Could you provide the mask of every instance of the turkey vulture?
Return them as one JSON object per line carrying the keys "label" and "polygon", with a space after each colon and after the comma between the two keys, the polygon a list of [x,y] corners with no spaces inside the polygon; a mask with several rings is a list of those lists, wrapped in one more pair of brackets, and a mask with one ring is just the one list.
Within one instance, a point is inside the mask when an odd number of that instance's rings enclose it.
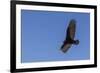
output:
{"label": "turkey vulture", "polygon": [[78,45],[79,44],[79,40],[74,40],[76,29],[76,22],[73,18],[69,23],[69,25],[66,32],[66,37],[61,47],[61,51],[65,53],[69,50],[68,49],[72,46],[72,44]]}

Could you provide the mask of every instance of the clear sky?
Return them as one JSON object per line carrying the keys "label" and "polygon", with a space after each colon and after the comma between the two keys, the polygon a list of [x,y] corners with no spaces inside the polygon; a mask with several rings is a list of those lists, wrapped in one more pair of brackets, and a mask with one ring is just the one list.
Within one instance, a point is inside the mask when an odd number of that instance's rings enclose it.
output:
{"label": "clear sky", "polygon": [[[85,60],[90,59],[90,15],[89,13],[85,13],[67,12],[62,12],[48,11],[44,11],[26,10],[21,10],[21,24],[22,28],[21,33],[22,36],[20,37],[22,38],[21,45],[22,49],[21,47],[22,52],[21,53],[22,63],[27,62],[34,62],[53,61],[57,61],[80,60]],[[62,44],[65,39],[66,35],[66,30],[68,26],[69,22],[71,19],[75,19],[76,21],[76,32],[75,39],[79,39],[80,42],[79,45],[72,45],[72,47],[65,53],[61,52],[60,48]]]}

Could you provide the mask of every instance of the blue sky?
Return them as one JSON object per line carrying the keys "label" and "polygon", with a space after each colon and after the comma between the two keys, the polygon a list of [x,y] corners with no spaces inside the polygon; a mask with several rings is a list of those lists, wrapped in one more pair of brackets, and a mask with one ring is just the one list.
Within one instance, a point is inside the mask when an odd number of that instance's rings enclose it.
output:
{"label": "blue sky", "polygon": [[[21,56],[21,61],[22,63],[29,62],[53,61],[62,61],[81,60],[85,60],[90,59],[90,14],[88,13],[69,12],[62,12],[48,11],[44,11],[26,10],[21,10],[21,24],[22,28],[21,33],[21,40],[22,38],[21,45],[21,51],[22,49]],[[68,26],[69,22],[71,19],[75,19],[77,23],[76,24],[76,32],[75,39],[79,39],[80,42],[79,45],[72,45],[72,47],[65,53],[61,52],[60,48],[66,36],[66,30]]]}

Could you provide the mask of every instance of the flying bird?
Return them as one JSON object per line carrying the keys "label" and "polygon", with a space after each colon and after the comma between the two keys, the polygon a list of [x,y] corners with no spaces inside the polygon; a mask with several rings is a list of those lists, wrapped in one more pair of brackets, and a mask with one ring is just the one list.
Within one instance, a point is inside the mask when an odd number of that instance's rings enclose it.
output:
{"label": "flying bird", "polygon": [[78,45],[79,44],[79,40],[74,40],[76,29],[76,22],[73,18],[71,21],[70,19],[69,25],[66,32],[66,37],[61,47],[62,48],[60,48],[63,53],[66,53],[72,45],[73,44]]}

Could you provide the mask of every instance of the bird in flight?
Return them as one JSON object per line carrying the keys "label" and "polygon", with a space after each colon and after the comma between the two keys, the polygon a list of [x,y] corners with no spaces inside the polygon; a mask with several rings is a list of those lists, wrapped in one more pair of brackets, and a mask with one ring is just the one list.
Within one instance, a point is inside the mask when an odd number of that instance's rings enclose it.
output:
{"label": "bird in flight", "polygon": [[66,31],[66,37],[61,47],[62,48],[60,48],[63,53],[66,53],[72,45],[73,44],[78,45],[79,44],[79,40],[74,40],[76,29],[76,22],[73,18],[71,21],[70,19],[69,25]]}

